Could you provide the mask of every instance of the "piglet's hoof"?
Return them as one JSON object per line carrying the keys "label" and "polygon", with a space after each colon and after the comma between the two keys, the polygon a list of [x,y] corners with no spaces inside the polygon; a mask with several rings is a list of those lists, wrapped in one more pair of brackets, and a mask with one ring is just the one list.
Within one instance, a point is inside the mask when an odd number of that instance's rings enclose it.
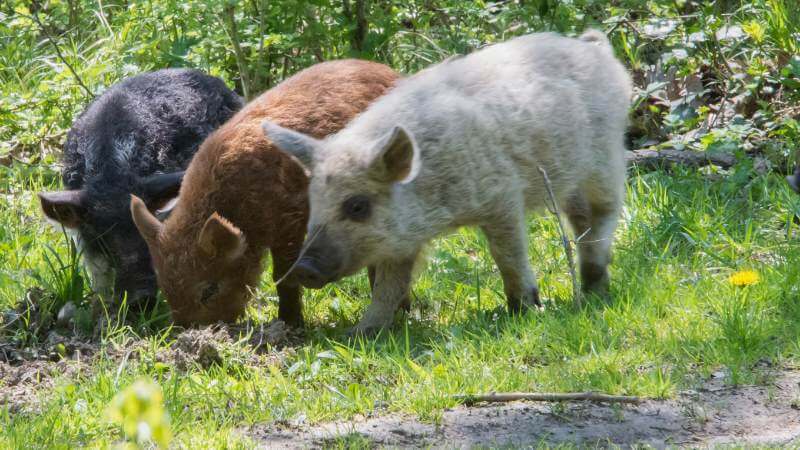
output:
{"label": "piglet's hoof", "polygon": [[539,292],[537,287],[533,287],[520,298],[516,296],[508,296],[508,309],[511,314],[518,314],[533,310],[540,310],[544,308],[539,296]]}
{"label": "piglet's hoof", "polygon": [[528,297],[523,301],[524,306],[528,307],[528,309],[542,309],[543,305],[540,299],[538,287],[532,287]]}
{"label": "piglet's hoof", "polygon": [[525,314],[531,312],[541,312],[545,310],[545,306],[544,302],[547,300],[538,300],[540,301],[529,303],[523,304],[521,314]]}

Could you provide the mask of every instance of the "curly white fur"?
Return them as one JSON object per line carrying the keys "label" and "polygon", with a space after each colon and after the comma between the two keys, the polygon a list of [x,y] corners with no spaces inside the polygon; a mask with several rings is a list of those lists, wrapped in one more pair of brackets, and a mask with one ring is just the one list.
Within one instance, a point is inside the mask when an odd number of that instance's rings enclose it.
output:
{"label": "curly white fur", "polygon": [[[578,247],[584,288],[601,291],[608,282],[607,267],[610,261],[610,246],[624,194],[624,135],[631,91],[630,79],[602,32],[591,31],[576,40],[552,34],[533,34],[482,49],[465,57],[449,60],[404,80],[339,133],[321,141],[266,126],[270,138],[287,151],[303,156],[312,169],[310,230],[325,226],[325,245],[337,246],[345,276],[370,263],[378,267],[372,303],[358,327],[364,330],[389,325],[401,296],[408,293],[411,269],[422,246],[431,239],[458,226],[479,225],[488,237],[492,254],[502,274],[511,310],[538,300],[536,280],[528,259],[525,211],[543,208],[547,193],[538,167],[546,169],[558,202],[582,240]],[[381,158],[389,135],[399,126],[408,133],[412,147],[405,179],[388,181],[376,171],[376,158]],[[341,219],[341,204],[353,195],[364,195],[373,200],[371,219],[362,223]]]}

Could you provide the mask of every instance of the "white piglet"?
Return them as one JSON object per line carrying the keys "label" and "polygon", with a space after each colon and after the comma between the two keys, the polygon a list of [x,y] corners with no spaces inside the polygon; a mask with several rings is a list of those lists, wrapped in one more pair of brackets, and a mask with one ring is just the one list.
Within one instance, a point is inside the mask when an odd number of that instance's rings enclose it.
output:
{"label": "white piglet", "polygon": [[295,157],[311,171],[309,225],[304,250],[290,275],[307,287],[318,288],[371,265],[376,267],[372,302],[354,331],[368,333],[390,324],[400,303],[409,294],[413,267],[424,245],[437,236],[461,226],[476,225],[484,231],[503,280],[510,312],[539,303],[537,283],[527,252],[526,211],[544,208],[548,197],[540,166],[548,174],[555,197],[580,239],[578,250],[582,283],[585,291],[602,293],[608,289],[610,250],[624,195],[624,135],[631,92],[630,79],[602,32],[590,31],[575,39],[547,33],[523,36],[439,64],[405,79],[337,134],[320,141],[265,121],[264,132],[279,148]]}

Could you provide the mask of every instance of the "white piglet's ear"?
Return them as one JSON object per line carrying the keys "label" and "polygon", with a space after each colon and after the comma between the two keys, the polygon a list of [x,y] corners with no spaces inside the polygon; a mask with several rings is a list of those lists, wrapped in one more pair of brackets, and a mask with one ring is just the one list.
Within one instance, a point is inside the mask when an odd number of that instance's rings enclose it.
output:
{"label": "white piglet's ear", "polygon": [[304,166],[309,170],[313,172],[314,154],[319,146],[318,140],[305,134],[288,129],[269,121],[263,121],[262,128],[267,138],[282,151],[294,157]]}
{"label": "white piglet's ear", "polygon": [[369,166],[372,176],[378,180],[390,183],[394,182],[407,183],[412,181],[418,173],[421,165],[419,150],[411,134],[401,126],[395,126],[392,131],[379,141]]}

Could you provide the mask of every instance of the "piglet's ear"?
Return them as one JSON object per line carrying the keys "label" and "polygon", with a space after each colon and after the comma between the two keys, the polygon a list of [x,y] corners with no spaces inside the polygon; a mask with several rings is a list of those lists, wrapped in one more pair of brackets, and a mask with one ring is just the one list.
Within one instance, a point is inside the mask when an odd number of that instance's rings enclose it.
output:
{"label": "piglet's ear", "polygon": [[246,248],[246,243],[242,232],[236,227],[217,213],[213,213],[206,221],[200,233],[198,243],[199,247],[208,256],[212,258],[221,257],[229,261],[233,260],[241,256],[244,252]]}
{"label": "piglet's ear", "polygon": [[38,194],[43,211],[48,218],[58,222],[66,228],[77,228],[83,221],[87,212],[84,198],[84,194],[82,190],[66,190],[68,191],[46,192]]}
{"label": "piglet's ear", "polygon": [[277,147],[282,151],[297,159],[306,169],[313,172],[314,156],[320,146],[320,141],[314,138],[298,132],[288,129],[269,121],[263,121],[262,128],[266,137]]}
{"label": "piglet's ear", "polygon": [[142,194],[142,199],[151,211],[155,211],[161,209],[173,199],[178,196],[185,171],[181,171],[171,173],[151,175],[140,182],[140,187]]}
{"label": "piglet's ear", "polygon": [[151,249],[158,241],[158,237],[164,225],[151,213],[143,201],[134,195],[131,195],[131,212],[134,223],[143,238]]}
{"label": "piglet's ear", "polygon": [[413,180],[419,172],[420,164],[419,150],[411,134],[401,126],[395,126],[393,130],[379,140],[369,165],[371,176],[380,181],[391,183],[396,182],[407,183]]}

